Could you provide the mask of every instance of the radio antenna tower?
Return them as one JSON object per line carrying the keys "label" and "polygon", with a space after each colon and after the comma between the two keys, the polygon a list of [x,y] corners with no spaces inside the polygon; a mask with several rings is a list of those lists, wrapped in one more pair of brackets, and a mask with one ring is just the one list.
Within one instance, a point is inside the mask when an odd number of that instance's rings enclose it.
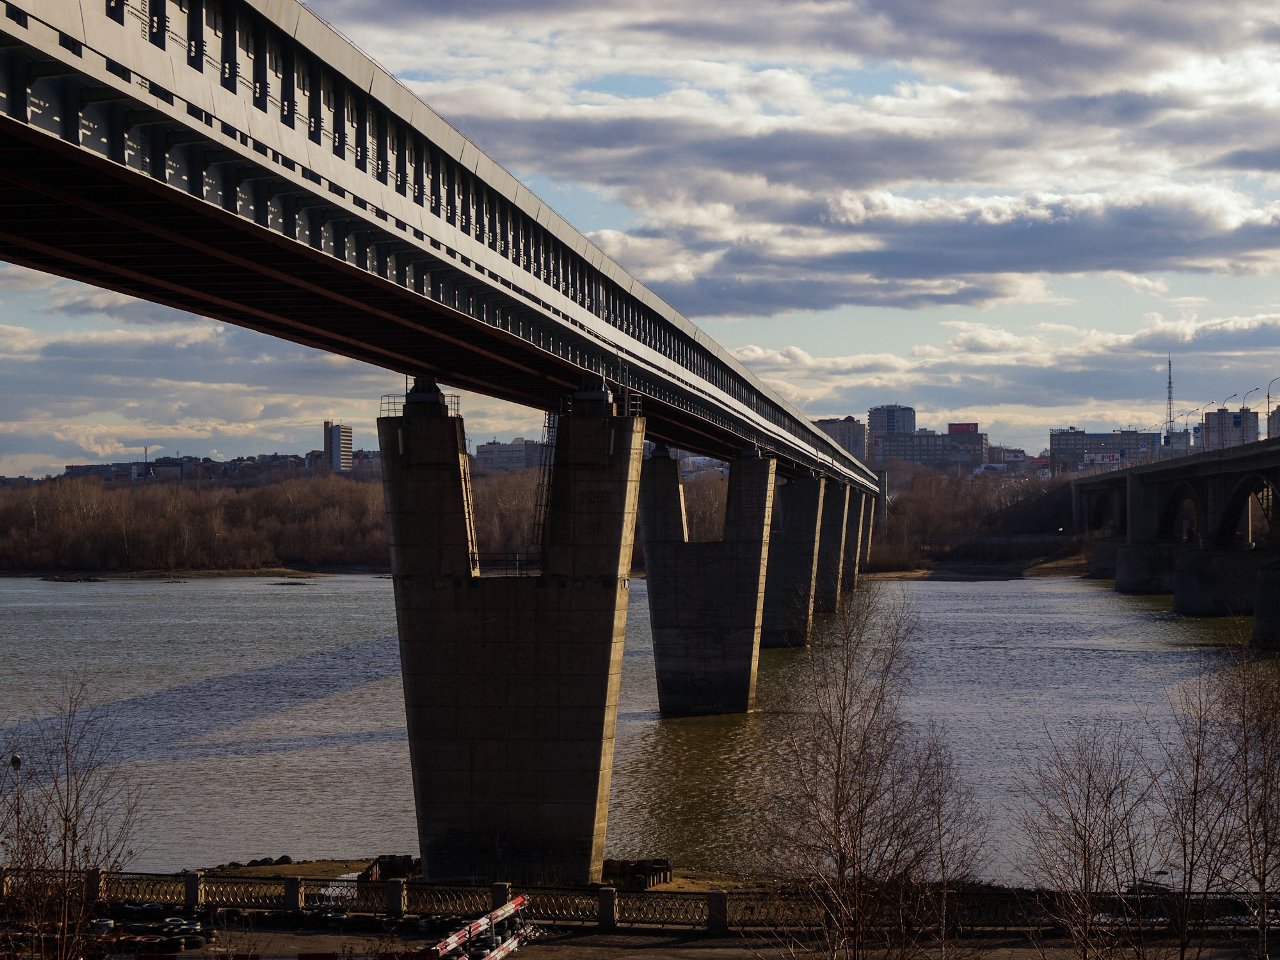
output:
{"label": "radio antenna tower", "polygon": [[1173,390],[1172,371],[1171,354],[1167,354],[1167,400],[1166,423],[1166,443],[1171,442],[1170,438],[1173,431]]}

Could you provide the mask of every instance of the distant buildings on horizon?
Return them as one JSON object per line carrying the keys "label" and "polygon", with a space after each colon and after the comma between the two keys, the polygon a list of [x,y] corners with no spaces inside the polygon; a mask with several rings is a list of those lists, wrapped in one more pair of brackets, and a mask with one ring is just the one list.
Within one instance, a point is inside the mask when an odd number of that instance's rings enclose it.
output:
{"label": "distant buildings on horizon", "polygon": [[541,441],[527,440],[521,436],[505,443],[494,440],[476,446],[473,462],[477,472],[511,471],[540,467],[550,451],[550,445]]}
{"label": "distant buildings on horizon", "polygon": [[[1112,470],[1141,463],[1236,447],[1259,440],[1259,414],[1246,406],[1234,411],[1223,406],[1211,412],[1206,412],[1200,425],[1164,433],[1132,430],[1116,430],[1106,433],[1090,433],[1071,427],[1052,430],[1050,436],[1050,456],[1053,475]],[[1280,420],[1279,411],[1273,411],[1268,421],[1268,437],[1277,435]]]}
{"label": "distant buildings on horizon", "polygon": [[[240,457],[225,461],[190,456],[157,457],[151,460],[65,465],[63,478],[96,477],[108,483],[125,483],[143,480],[216,480],[243,482],[271,476],[329,472],[346,474],[365,479],[381,477],[381,456],[378,450],[353,449],[353,431],[349,425],[324,420],[322,431],[322,448],[303,455],[274,453]],[[479,444],[473,457],[474,468],[480,473],[541,467],[549,444],[518,437],[507,443],[495,441]],[[30,477],[0,478],[0,488],[30,485],[38,481]]]}
{"label": "distant buildings on horizon", "polygon": [[[353,450],[353,434],[351,426],[324,420],[321,449],[313,450],[304,455],[273,453],[239,457],[224,461],[192,456],[163,456],[148,460],[89,464],[69,464],[64,467],[63,478],[96,477],[107,483],[126,483],[144,480],[175,481],[215,480],[242,483],[265,478],[297,474],[335,472],[371,480],[381,475],[381,459],[379,451]],[[26,485],[37,481],[30,478],[0,478],[0,487]]]}
{"label": "distant buildings on horizon", "polygon": [[[1164,433],[1129,429],[1088,433],[1073,426],[1050,429],[1047,457],[1027,457],[1024,450],[991,444],[976,422],[949,422],[945,433],[916,427],[916,409],[896,403],[871,407],[865,424],[855,416],[819,419],[813,422],[841,447],[876,470],[895,460],[943,470],[974,473],[990,471],[1019,472],[1036,470],[1048,475],[1103,471],[1144,462],[1239,446],[1259,440],[1259,413],[1245,406],[1233,411],[1223,406],[1204,414],[1202,425]],[[158,457],[152,460],[66,465],[63,476],[67,478],[91,476],[110,482],[211,479],[242,482],[269,475],[330,471],[368,478],[381,476],[380,452],[353,449],[353,432],[349,425],[324,420],[322,449],[302,455],[272,453],[221,461],[190,456]],[[491,441],[477,445],[472,463],[479,473],[540,468],[549,452],[548,443],[518,437],[509,442]],[[711,469],[719,462],[690,456],[681,460],[687,473]],[[0,477],[0,488],[28,486],[38,481],[32,477]],[[1267,436],[1280,436],[1279,406],[1267,416]]]}
{"label": "distant buildings on horizon", "polygon": [[[1130,429],[1088,433],[1073,426],[1050,429],[1047,456],[1029,458],[1023,450],[992,445],[974,422],[948,423],[946,433],[917,428],[915,408],[891,403],[869,409],[865,426],[856,416],[818,419],[815,424],[846,450],[876,470],[895,460],[943,470],[978,472],[1036,470],[1046,476],[1109,470],[1144,462],[1239,446],[1259,440],[1259,414],[1246,406],[1234,411],[1223,406],[1204,414],[1202,425],[1166,432]],[[1268,436],[1280,436],[1280,406],[1268,416]]]}
{"label": "distant buildings on horizon", "polygon": [[914,407],[888,403],[868,410],[866,426],[854,416],[816,420],[815,424],[843,448],[874,469],[881,469],[890,461],[897,460],[937,469],[969,474],[987,471],[1019,472],[1027,466],[1025,451],[991,444],[976,422],[949,422],[945,434],[917,427]]}

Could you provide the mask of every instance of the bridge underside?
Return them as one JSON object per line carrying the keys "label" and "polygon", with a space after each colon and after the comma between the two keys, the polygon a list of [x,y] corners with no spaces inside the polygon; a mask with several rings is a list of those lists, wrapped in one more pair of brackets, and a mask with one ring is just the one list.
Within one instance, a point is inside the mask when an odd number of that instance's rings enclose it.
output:
{"label": "bridge underside", "polygon": [[[328,38],[348,70],[354,53],[290,0],[226,0],[220,70],[165,39],[163,15],[143,43],[122,44],[124,21],[136,28],[151,20],[138,0],[106,5],[48,0],[33,14],[8,4],[0,24],[0,258],[424,379],[399,416],[380,420],[407,710],[422,850],[431,876],[511,879],[513,870],[586,881],[600,878],[630,562],[641,486],[642,438],[737,463],[724,542],[688,543],[675,461],[663,463],[663,502],[646,519],[651,604],[679,615],[668,624],[655,614],[655,656],[666,714],[750,710],[763,620],[789,643],[804,643],[814,609],[832,609],[856,581],[858,557],[868,551],[875,476],[722,349],[535,200],[506,174],[440,121],[409,122],[428,109],[415,101],[396,114],[377,98],[401,98],[391,79],[346,76],[303,39]],[[464,430],[430,380],[554,412],[576,391],[551,471],[541,578],[482,576],[475,547]],[[308,63],[314,91],[344,90],[355,107],[354,149],[294,120],[296,90],[280,87],[278,104],[257,103],[239,68],[271,62],[263,43],[290,61],[279,75],[290,83]],[[775,527],[771,513],[776,475],[796,481]],[[202,4],[176,6],[189,28],[203,30]]]}
{"label": "bridge underside", "polygon": [[[0,114],[0,259],[237,325],[406,374],[429,376],[462,388],[544,410],[558,410],[563,396],[581,387],[584,369],[528,342],[294,240],[257,227],[243,218],[158,182],[150,182],[131,171]],[[649,438],[726,460],[737,455],[743,443],[650,396],[644,402]]]}

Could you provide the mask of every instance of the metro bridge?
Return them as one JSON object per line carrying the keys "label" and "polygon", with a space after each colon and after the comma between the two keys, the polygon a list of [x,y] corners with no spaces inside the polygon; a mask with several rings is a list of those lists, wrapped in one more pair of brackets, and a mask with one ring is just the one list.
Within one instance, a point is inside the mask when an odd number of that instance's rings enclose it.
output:
{"label": "metro bridge", "polygon": [[[807,643],[815,610],[835,610],[869,545],[876,477],[721,347],[605,255],[403,86],[295,0],[0,0],[0,258],[337,353],[420,378],[401,410],[379,419],[420,840],[428,877],[536,873],[582,879],[597,877],[602,857],[631,548],[641,519],[664,715],[751,710],[759,646]],[[562,415],[546,495],[541,578],[483,576],[477,560],[462,420],[446,404],[435,380]],[[716,544],[688,543],[678,471],[669,446],[717,457],[731,463],[725,538]],[[659,444],[641,470],[644,439]]]}

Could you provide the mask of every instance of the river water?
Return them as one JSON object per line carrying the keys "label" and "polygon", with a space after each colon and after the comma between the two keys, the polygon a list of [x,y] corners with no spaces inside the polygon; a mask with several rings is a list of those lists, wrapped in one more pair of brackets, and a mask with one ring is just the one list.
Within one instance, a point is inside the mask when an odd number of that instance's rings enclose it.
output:
{"label": "river water", "polygon": [[[67,583],[0,578],[0,724],[48,711],[48,700],[71,675],[88,678],[92,698],[110,707],[126,754],[148,786],[148,812],[134,869],[163,872],[285,854],[302,859],[417,852],[390,579],[368,576],[337,576],[305,581],[263,578]],[[1013,876],[1008,829],[1019,773],[1040,754],[1051,731],[1101,718],[1147,718],[1158,727],[1174,685],[1212,665],[1226,625],[1168,614],[1159,600],[1118,596],[1107,585],[1073,578],[968,583],[912,581],[886,586],[904,592],[920,623],[912,648],[910,716],[942,724],[960,767],[995,823],[997,855],[983,870],[992,877]],[[804,698],[797,651],[763,652],[756,715],[662,721],[658,713],[645,582],[632,583],[608,837],[608,856],[665,857],[680,865],[733,871],[751,844],[752,818],[773,791],[761,758],[769,754],[770,719]]]}

